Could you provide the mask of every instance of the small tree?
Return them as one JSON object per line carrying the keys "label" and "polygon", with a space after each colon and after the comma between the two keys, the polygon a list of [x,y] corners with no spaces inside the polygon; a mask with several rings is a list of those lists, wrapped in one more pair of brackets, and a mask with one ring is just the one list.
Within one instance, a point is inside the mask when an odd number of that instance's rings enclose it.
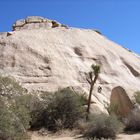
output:
{"label": "small tree", "polygon": [[100,66],[98,65],[93,65],[91,66],[92,70],[92,72],[91,70],[88,74],[87,80],[90,85],[90,88],[88,101],[87,114],[87,118],[88,120],[88,116],[90,112],[90,111],[91,97],[93,89],[97,79],[98,79],[98,78],[100,71]]}

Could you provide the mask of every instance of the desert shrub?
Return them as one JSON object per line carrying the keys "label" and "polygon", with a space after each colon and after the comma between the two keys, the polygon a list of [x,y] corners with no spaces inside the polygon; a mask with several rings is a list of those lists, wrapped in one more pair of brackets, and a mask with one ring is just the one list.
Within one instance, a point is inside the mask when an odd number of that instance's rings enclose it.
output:
{"label": "desert shrub", "polygon": [[82,105],[78,97],[74,92],[69,89],[64,89],[59,91],[58,91],[53,95],[53,99],[49,103],[47,107],[47,109],[45,113],[45,116],[48,116],[48,119],[46,119],[45,123],[48,128],[53,129],[56,127],[57,130],[57,125],[59,121],[59,126],[61,121],[63,127],[66,128],[73,128],[74,125],[77,120],[82,117],[83,111]]}
{"label": "desert shrub", "polygon": [[46,96],[43,96],[43,100],[40,101],[35,103],[38,104],[34,110],[33,109],[32,113],[35,118],[34,117],[34,122],[32,122],[32,126],[37,126],[42,125],[42,127],[46,127],[49,130],[53,131],[57,131],[58,129],[67,128],[73,128],[77,120],[83,117],[84,113],[84,110],[80,99],[79,96],[69,89],[62,89],[64,90],[60,90],[54,93],[48,94],[48,92]]}
{"label": "desert shrub", "polygon": [[121,116],[119,112],[119,105],[115,104],[111,104],[106,107],[106,108],[108,112],[110,115],[114,115],[119,116],[117,117],[121,119]]}
{"label": "desert shrub", "polygon": [[31,126],[29,124],[31,120],[30,109],[30,105],[31,95],[27,95],[29,94],[25,95],[15,96],[13,100],[14,100],[10,106],[11,107],[9,107],[12,112],[19,118],[25,129],[27,129]]}
{"label": "desert shrub", "polygon": [[44,100],[40,100],[38,97],[34,97],[33,99],[32,97],[31,104],[30,112],[31,114],[31,119],[30,126],[31,124],[31,129],[38,129],[42,127],[44,127],[44,120],[46,119],[44,115],[44,114],[46,107],[46,103],[45,105],[46,97]]}
{"label": "desert shrub", "polygon": [[106,108],[109,114],[116,114],[114,113],[118,112],[118,105],[112,104],[113,105],[108,105],[107,108]]}
{"label": "desert shrub", "polygon": [[96,115],[90,116],[89,125],[89,126],[84,135],[86,137],[90,139],[98,138],[99,139],[103,138],[107,139],[109,138],[113,139],[115,138],[117,133],[121,130],[122,126],[122,123],[118,120],[116,116],[109,116],[105,114],[98,114],[100,115]]}
{"label": "desert shrub", "polygon": [[20,86],[18,82],[17,82],[13,79],[8,77],[0,76],[0,96],[5,97],[7,97],[9,99],[13,97],[13,96],[22,95],[23,93],[27,92],[25,89]]}
{"label": "desert shrub", "polygon": [[140,91],[137,91],[134,96],[137,103],[140,104]]}
{"label": "desert shrub", "polygon": [[84,119],[83,119],[81,120],[80,120],[77,122],[76,129],[79,134],[85,134],[88,128],[89,128],[89,124],[91,124]]}
{"label": "desert shrub", "polygon": [[24,126],[25,128],[29,128],[30,114],[29,105],[30,107],[30,101],[31,95],[27,94],[27,91],[19,85],[20,84],[13,79],[6,77],[0,76],[0,91],[1,99],[3,99],[6,103],[7,101],[8,106],[10,111],[14,113],[20,120]]}
{"label": "desert shrub", "polygon": [[9,109],[1,100],[0,107],[0,139],[3,140],[20,140],[24,139],[23,140],[28,138],[26,131],[23,125],[20,121],[18,117],[12,112]]}
{"label": "desert shrub", "polygon": [[80,104],[84,106],[85,104],[86,106],[88,102],[85,96],[83,95],[79,95],[78,97],[77,95],[78,101],[79,99]]}
{"label": "desert shrub", "polygon": [[25,139],[26,135],[27,137],[26,129],[29,128],[30,117],[29,104],[30,100],[29,96],[24,93],[27,93],[26,90],[21,87],[16,81],[11,79],[11,78],[0,76],[0,116],[0,136],[4,138],[0,138],[1,139],[8,139],[12,140],[12,139],[16,140],[20,140]]}
{"label": "desert shrub", "polygon": [[[127,131],[134,132],[139,132],[140,130],[140,110],[137,108],[129,114],[125,119],[124,121],[125,127],[125,129],[123,130]],[[134,96],[137,103],[140,104],[140,92],[138,92],[140,91],[136,92]]]}
{"label": "desert shrub", "polygon": [[125,120],[124,122],[125,124],[125,130],[124,128],[125,131],[138,132],[140,131],[140,112],[136,111],[137,112],[133,112],[130,114],[128,116]]}

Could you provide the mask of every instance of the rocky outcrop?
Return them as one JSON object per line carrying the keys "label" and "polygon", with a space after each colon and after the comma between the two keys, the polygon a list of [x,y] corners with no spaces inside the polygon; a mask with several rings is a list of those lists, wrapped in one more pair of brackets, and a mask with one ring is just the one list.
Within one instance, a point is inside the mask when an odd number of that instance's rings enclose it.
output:
{"label": "rocky outcrop", "polygon": [[[18,21],[14,26],[14,31],[10,32],[10,36],[4,35],[0,35],[0,72],[4,74],[10,75],[16,78],[23,86],[29,90],[51,91],[55,91],[59,88],[72,87],[77,87],[78,91],[82,91],[86,96],[88,96],[89,90],[89,85],[86,79],[86,73],[88,73],[92,64],[97,64],[101,65],[101,72],[98,79],[96,84],[94,90],[92,97],[92,105],[95,112],[94,107],[102,112],[106,112],[105,105],[110,102],[110,98],[112,89],[117,86],[121,85],[126,91],[126,92],[130,98],[132,97],[134,92],[140,89],[140,57],[133,53],[127,50],[115,43],[111,41],[96,31],[87,29],[83,29],[71,28],[67,29],[63,27],[58,27],[63,25],[55,21],[50,20],[46,20],[45,18],[38,17],[36,18],[27,18],[23,20]],[[102,88],[102,92],[98,92],[99,85]],[[48,25],[43,27],[41,27],[41,23]]]}
{"label": "rocky outcrop", "polygon": [[60,27],[68,28],[68,26],[61,24],[59,22],[52,20],[47,19],[42,17],[34,16],[29,16],[31,17],[27,17],[26,19],[21,19],[17,21],[16,22],[13,26],[13,31],[28,29],[32,29],[47,28],[45,29]]}

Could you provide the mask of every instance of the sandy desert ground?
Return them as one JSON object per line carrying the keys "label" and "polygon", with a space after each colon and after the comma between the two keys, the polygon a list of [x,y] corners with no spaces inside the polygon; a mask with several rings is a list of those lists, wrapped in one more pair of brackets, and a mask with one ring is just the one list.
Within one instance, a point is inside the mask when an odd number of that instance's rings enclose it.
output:
{"label": "sandy desert ground", "polygon": [[[78,135],[74,136],[73,135],[69,133],[68,135],[68,133],[59,135],[49,136],[51,135],[47,136],[42,136],[37,133],[38,132],[35,132],[31,133],[31,140],[85,140],[83,138],[79,138],[79,136]],[[138,134],[119,134],[116,139],[117,140],[140,140],[140,133],[136,133]]]}

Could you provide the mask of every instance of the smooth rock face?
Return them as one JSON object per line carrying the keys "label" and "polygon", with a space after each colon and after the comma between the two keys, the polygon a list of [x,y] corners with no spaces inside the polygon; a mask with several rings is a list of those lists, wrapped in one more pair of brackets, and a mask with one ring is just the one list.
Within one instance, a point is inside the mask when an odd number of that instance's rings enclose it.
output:
{"label": "smooth rock face", "polygon": [[121,117],[125,117],[129,115],[132,111],[134,107],[133,106],[132,102],[131,101],[127,95],[126,92],[122,87],[118,86],[118,87],[113,88],[112,93],[111,91],[110,105],[115,112],[117,114],[121,116]]}
{"label": "smooth rock face", "polygon": [[[14,29],[10,36],[6,36],[0,35],[0,72],[11,75],[17,79],[21,84],[29,90],[55,91],[59,88],[62,88],[70,86],[76,87],[80,87],[86,96],[88,96],[89,89],[89,85],[86,79],[86,73],[90,71],[91,64],[101,64],[101,72],[98,80],[94,88],[93,97],[92,95],[93,106],[95,106],[104,112],[106,111],[105,106],[106,103],[110,102],[110,97],[112,89],[117,86],[122,86],[126,91],[131,98],[134,92],[140,89],[140,57],[109,40],[105,37],[94,30],[82,29],[71,28],[67,29],[63,27],[51,28],[45,28],[42,24],[47,23],[52,20],[44,22],[45,18],[44,17],[43,22],[39,22],[27,24],[25,18],[25,25],[20,27],[21,23],[15,24]],[[103,87],[101,93],[98,93],[98,88],[99,86]],[[51,22],[52,26],[56,26],[55,22]],[[30,20],[34,22],[36,20]],[[39,27],[43,26],[43,28]]]}

